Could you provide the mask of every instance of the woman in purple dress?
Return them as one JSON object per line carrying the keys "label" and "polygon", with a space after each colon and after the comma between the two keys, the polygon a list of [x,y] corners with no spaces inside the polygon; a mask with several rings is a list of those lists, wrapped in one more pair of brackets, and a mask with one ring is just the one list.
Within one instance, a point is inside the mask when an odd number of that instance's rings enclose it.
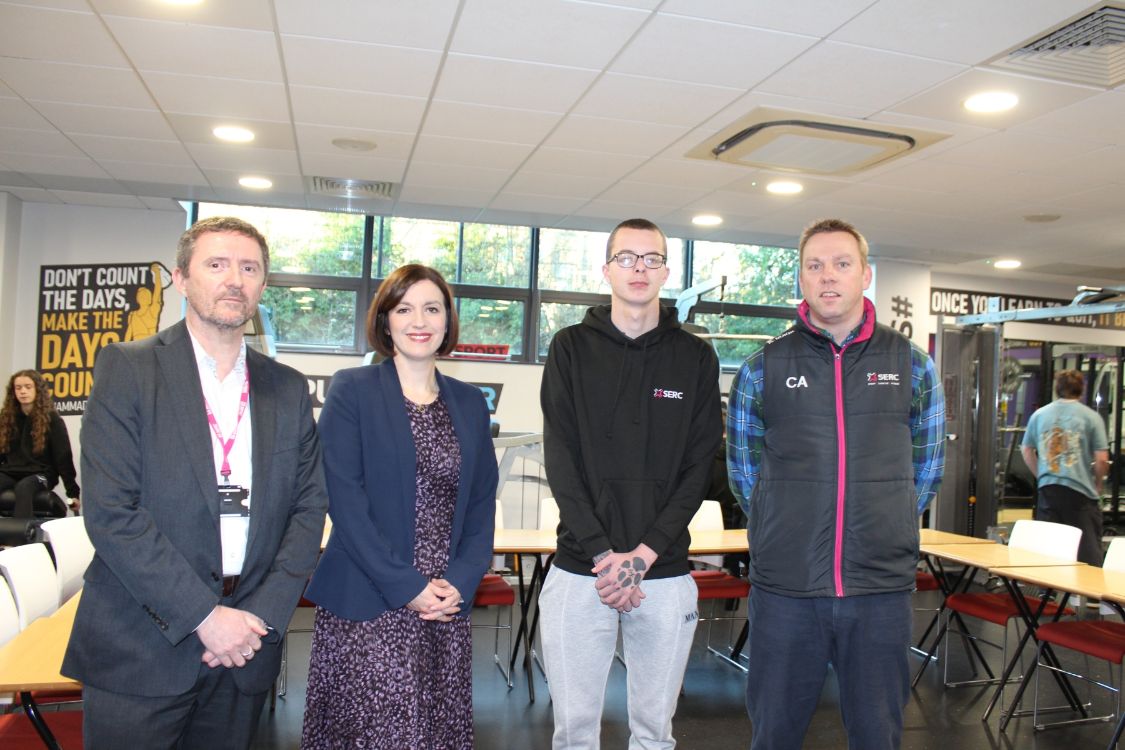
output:
{"label": "woman in purple dress", "polygon": [[317,604],[302,743],[302,748],[467,749],[473,746],[470,607],[474,593],[491,559],[497,470],[485,400],[479,388],[441,375],[435,361],[456,346],[458,325],[451,289],[435,269],[413,264],[400,267],[384,280],[367,314],[369,344],[388,358],[380,364],[340,371],[334,376],[319,422],[334,530],[305,595]]}

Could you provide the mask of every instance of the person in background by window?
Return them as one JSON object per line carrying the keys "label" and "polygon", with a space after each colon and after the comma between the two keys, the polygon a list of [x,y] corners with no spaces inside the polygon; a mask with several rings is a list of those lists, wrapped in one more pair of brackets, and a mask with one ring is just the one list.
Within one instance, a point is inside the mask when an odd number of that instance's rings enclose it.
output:
{"label": "person in background by window", "polygon": [[11,376],[0,416],[0,491],[12,489],[15,495],[13,518],[32,518],[34,513],[34,497],[39,490],[51,490],[61,478],[73,510],[78,511],[80,489],[77,483],[70,441],[65,423],[55,409],[50,387],[38,371],[22,369]]}
{"label": "person in background by window", "polygon": [[1101,567],[1103,559],[1101,544],[1103,521],[1099,502],[1103,481],[1109,469],[1107,434],[1102,418],[1093,410],[1079,401],[1084,389],[1084,377],[1078,370],[1063,370],[1054,377],[1057,400],[1035,411],[1030,417],[1021,447],[1022,457],[1037,480],[1036,519],[1074,526],[1082,530],[1078,561]]}
{"label": "person in background by window", "polygon": [[366,326],[369,344],[388,359],[376,364],[336,372],[319,419],[333,531],[305,596],[317,604],[301,747],[309,750],[363,747],[469,750],[473,747],[471,603],[492,556],[498,471],[484,396],[478,387],[441,375],[436,358],[451,353],[458,340],[458,321],[450,288],[436,269],[411,263],[400,267],[386,277],[369,309]]}

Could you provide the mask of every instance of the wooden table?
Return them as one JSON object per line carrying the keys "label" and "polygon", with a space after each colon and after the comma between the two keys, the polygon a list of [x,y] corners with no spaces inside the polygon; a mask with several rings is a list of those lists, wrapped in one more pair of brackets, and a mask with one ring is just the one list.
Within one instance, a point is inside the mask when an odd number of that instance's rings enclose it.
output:
{"label": "wooden table", "polygon": [[35,620],[0,649],[0,692],[17,692],[29,718],[47,747],[55,750],[59,747],[30,693],[36,690],[76,690],[82,688],[80,683],[59,673],[70,636],[81,592],[79,592],[52,615]]}
{"label": "wooden table", "polygon": [[924,545],[947,544],[995,544],[995,541],[985,538],[976,537],[933,529],[920,529],[920,543]]}
{"label": "wooden table", "polygon": [[[935,573],[943,594],[943,600],[935,619],[946,609],[945,601],[952,593],[967,591],[977,571],[982,568],[986,570],[999,567],[1073,566],[1077,563],[995,543],[988,544],[975,542],[947,544],[939,543],[922,543],[919,550],[931,564],[936,563]],[[912,683],[912,687],[916,686],[929,663],[933,660],[941,641],[948,629],[948,623],[941,626],[929,649],[925,649],[924,644],[930,629],[921,637],[918,648],[925,651],[925,658]],[[944,569],[943,562],[950,562],[964,566],[960,575],[951,583]],[[995,678],[975,642],[970,640],[971,653],[970,660],[974,654],[984,667],[989,679]],[[960,626],[966,628],[958,613],[954,613]],[[994,707],[991,703],[984,717],[986,718]]]}
{"label": "wooden table", "polygon": [[[1043,602],[1057,591],[1111,603],[1121,616],[1125,617],[1125,573],[1081,564],[1070,566],[995,567],[988,572],[1003,579],[1011,592],[1019,590],[1013,583],[1022,583],[1043,588]],[[1000,728],[1003,732],[1021,700],[1032,675],[1038,664],[1037,660],[1024,676],[1009,710],[1003,712]],[[1085,715],[1081,702],[1063,675],[1053,672],[1065,695],[1075,708]],[[1016,600],[1021,609],[1030,637],[1034,638],[1034,632],[1038,625],[1038,619],[1026,608],[1026,604],[1021,597]],[[1108,747],[1112,749],[1116,744],[1125,726],[1125,715],[1119,721],[1113,737]],[[1054,665],[1059,665],[1048,644],[1044,649],[1044,658]],[[1066,604],[1065,600],[1059,604],[1060,609]]]}

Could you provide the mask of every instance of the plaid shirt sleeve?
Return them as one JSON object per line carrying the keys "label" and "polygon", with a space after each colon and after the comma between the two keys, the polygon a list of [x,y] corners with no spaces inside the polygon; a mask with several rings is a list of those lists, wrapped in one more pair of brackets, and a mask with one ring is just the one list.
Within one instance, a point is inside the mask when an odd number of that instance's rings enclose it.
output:
{"label": "plaid shirt sleeve", "polygon": [[754,484],[758,481],[765,429],[761,416],[761,387],[764,376],[764,361],[761,349],[745,361],[733,381],[728,401],[727,420],[727,466],[730,486],[744,513],[749,516],[749,500]]}
{"label": "plaid shirt sleeve", "polygon": [[912,343],[911,348],[912,380],[912,402],[910,418],[912,438],[912,453],[918,514],[922,513],[935,497],[943,476],[945,447],[945,402],[942,386],[931,358],[921,349]]}

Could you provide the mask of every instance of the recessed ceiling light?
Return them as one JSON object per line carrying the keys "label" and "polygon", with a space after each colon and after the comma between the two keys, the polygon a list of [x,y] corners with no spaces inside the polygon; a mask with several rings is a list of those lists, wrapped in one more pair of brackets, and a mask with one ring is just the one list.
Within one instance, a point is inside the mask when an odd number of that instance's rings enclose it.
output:
{"label": "recessed ceiling light", "polygon": [[770,183],[766,186],[766,190],[772,194],[783,195],[792,195],[797,194],[803,191],[803,187],[800,183],[792,181],[775,181]]}
{"label": "recessed ceiling light", "polygon": [[221,140],[238,143],[244,143],[253,141],[256,135],[249,129],[238,126],[218,126],[213,129],[213,135]]}
{"label": "recessed ceiling light", "polygon": [[1009,270],[1019,268],[1022,264],[1021,260],[1013,259],[1001,259],[994,262],[993,264],[996,269]]}
{"label": "recessed ceiling light", "polygon": [[162,0],[165,4],[181,6],[187,6],[198,5],[202,4],[204,0]]}
{"label": "recessed ceiling light", "polygon": [[271,188],[273,185],[272,181],[267,178],[254,176],[247,176],[239,179],[238,181],[241,186],[246,188],[258,190],[265,190]]}
{"label": "recessed ceiling light", "polygon": [[720,216],[713,214],[701,214],[693,217],[692,219],[692,223],[697,226],[717,226],[721,224],[723,220]]}
{"label": "recessed ceiling light", "polygon": [[964,103],[964,107],[971,112],[980,113],[997,113],[1007,111],[1015,107],[1020,100],[1015,93],[1000,91],[980,92],[969,97]]}
{"label": "recessed ceiling light", "polygon": [[373,150],[377,147],[374,142],[366,140],[349,138],[335,138],[330,142],[336,147],[348,151],[364,152]]}

